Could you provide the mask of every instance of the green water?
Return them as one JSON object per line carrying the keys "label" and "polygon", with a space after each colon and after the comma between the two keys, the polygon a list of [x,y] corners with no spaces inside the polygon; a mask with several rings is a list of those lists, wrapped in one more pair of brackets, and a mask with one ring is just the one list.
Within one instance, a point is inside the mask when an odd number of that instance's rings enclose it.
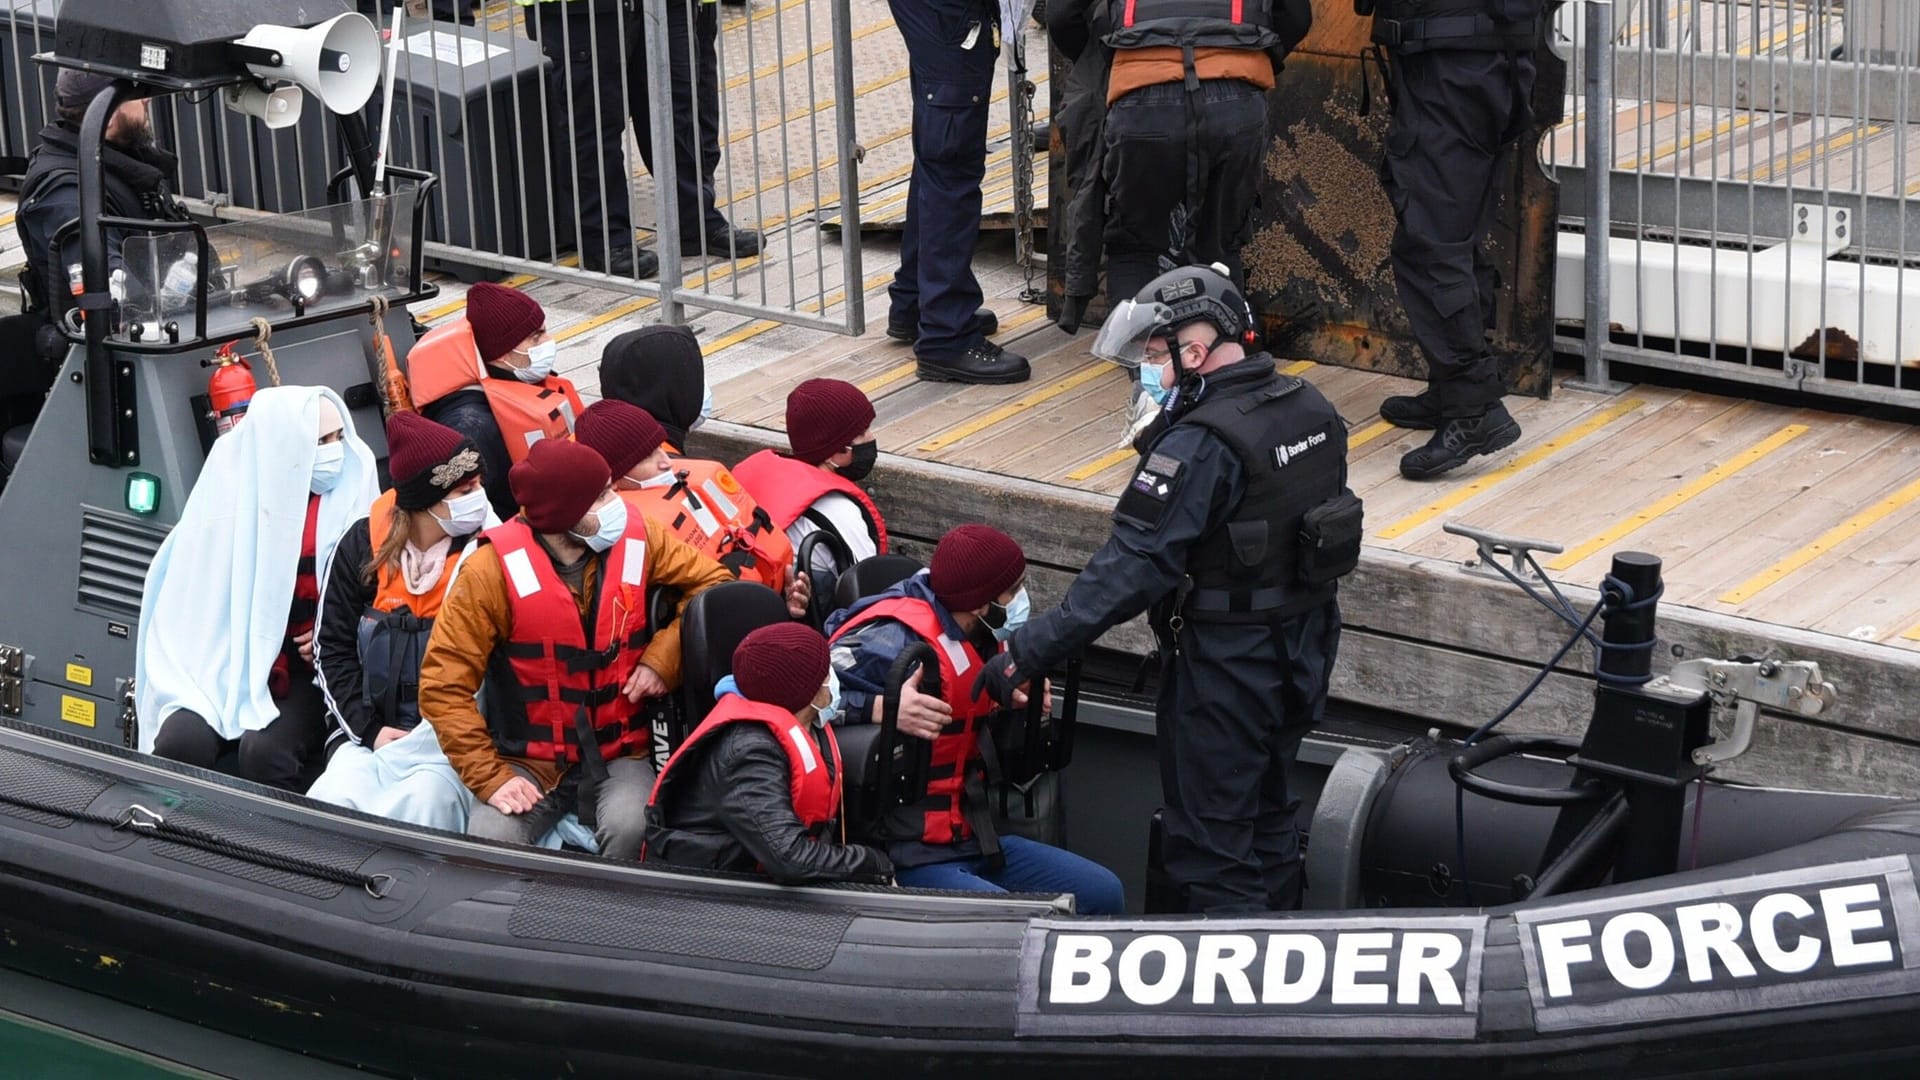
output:
{"label": "green water", "polygon": [[0,1012],[0,1059],[9,1080],[148,1080],[154,1078],[200,1077],[210,1075],[168,1064],[140,1053],[4,1012]]}

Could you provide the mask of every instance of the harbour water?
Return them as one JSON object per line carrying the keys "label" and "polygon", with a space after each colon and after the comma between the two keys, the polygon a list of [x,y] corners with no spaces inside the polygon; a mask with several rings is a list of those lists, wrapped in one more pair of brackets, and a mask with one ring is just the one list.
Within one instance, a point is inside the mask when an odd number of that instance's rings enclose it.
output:
{"label": "harbour water", "polygon": [[157,1080],[161,1078],[200,1077],[212,1075],[161,1062],[147,1055],[0,1010],[0,1056],[6,1075],[17,1080]]}

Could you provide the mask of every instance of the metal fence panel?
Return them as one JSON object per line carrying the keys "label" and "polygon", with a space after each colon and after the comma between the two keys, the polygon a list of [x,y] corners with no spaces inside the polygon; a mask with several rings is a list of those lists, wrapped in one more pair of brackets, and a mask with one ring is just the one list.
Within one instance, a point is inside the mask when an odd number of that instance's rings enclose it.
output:
{"label": "metal fence panel", "polygon": [[[441,178],[430,212],[429,259],[467,279],[507,273],[571,280],[637,296],[631,310],[678,322],[690,306],[850,333],[864,331],[864,286],[858,222],[860,149],[856,141],[853,0],[759,0],[750,7],[722,7],[710,0],[491,0],[404,4],[395,24],[392,0],[363,0],[358,6],[392,29],[395,89],[386,138],[389,163],[431,171]],[[294,212],[326,204],[329,181],[347,165],[334,124],[312,100],[297,124],[279,131],[208,101],[174,100],[159,109],[158,134],[182,159],[182,194],[201,209],[223,216]],[[26,157],[51,106],[52,73],[27,58],[49,48],[60,0],[0,0],[0,156]],[[765,235],[758,253],[716,241],[721,221]],[[817,225],[829,213],[848,219],[836,243],[822,241]],[[376,94],[366,113],[377,133],[383,98]],[[681,173],[692,201],[673,198]]]}
{"label": "metal fence panel", "polygon": [[1543,163],[1563,184],[1568,229],[1559,237],[1556,314],[1563,324],[1585,326],[1589,382],[1605,384],[1610,360],[1854,399],[1920,406],[1920,278],[1909,264],[1920,249],[1920,216],[1908,211],[1917,183],[1916,98],[1920,82],[1920,5],[1904,0],[1592,0],[1564,5],[1554,30],[1576,62],[1588,94],[1574,118],[1542,144]]}

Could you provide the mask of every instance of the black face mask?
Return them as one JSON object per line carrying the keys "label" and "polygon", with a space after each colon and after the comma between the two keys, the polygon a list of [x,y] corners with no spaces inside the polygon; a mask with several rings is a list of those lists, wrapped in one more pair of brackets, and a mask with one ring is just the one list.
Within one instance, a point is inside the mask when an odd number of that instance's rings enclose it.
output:
{"label": "black face mask", "polygon": [[1007,608],[997,600],[990,601],[986,611],[982,617],[982,621],[991,629],[998,630],[1005,626],[1008,614]]}
{"label": "black face mask", "polygon": [[852,454],[852,462],[838,469],[839,474],[846,479],[857,482],[867,478],[877,460],[877,440],[870,440],[866,442],[854,444],[850,447]]}

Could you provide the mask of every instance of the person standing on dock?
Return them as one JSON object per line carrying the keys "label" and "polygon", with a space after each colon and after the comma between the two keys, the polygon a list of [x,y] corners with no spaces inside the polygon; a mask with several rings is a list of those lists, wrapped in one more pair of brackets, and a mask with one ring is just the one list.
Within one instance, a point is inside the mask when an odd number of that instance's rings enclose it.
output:
{"label": "person standing on dock", "polygon": [[1243,296],[1217,268],[1190,267],[1167,272],[1112,312],[1094,344],[1095,356],[1170,368],[1174,389],[1161,418],[1140,436],[1141,465],[1117,504],[1112,533],[1055,609],[1036,616],[1009,638],[1005,651],[987,659],[974,687],[1007,706],[1016,688],[1083,651],[1110,628],[1147,610],[1159,641],[1158,745],[1164,797],[1164,869],[1183,894],[1185,911],[1214,914],[1294,909],[1302,903],[1302,859],[1288,772],[1304,736],[1322,717],[1340,634],[1337,580],[1358,562],[1361,504],[1346,487],[1346,426],[1332,405],[1309,382],[1277,373],[1270,353],[1246,353],[1253,317]]}
{"label": "person standing on dock", "polygon": [[1529,126],[1542,0],[1378,0],[1354,0],[1357,14],[1374,13],[1372,39],[1390,55],[1393,112],[1386,136],[1382,176],[1398,219],[1390,255],[1399,297],[1428,365],[1428,387],[1418,395],[1388,397],[1381,405],[1380,418],[1401,427],[1435,432],[1428,443],[1403,455],[1399,470],[1408,479],[1429,479],[1516,443],[1522,431],[1502,404],[1503,384],[1486,335],[1494,322],[1499,275],[1485,248],[1501,189],[1499,180],[1508,152]]}
{"label": "person standing on dock", "polygon": [[913,342],[918,376],[924,380],[990,384],[1018,383],[1030,378],[1029,360],[985,339],[998,323],[981,306],[983,294],[972,265],[980,227],[992,85],[1001,44],[998,8],[989,0],[888,0],[893,16],[908,48],[912,107],[912,167],[901,244],[901,264],[890,288],[889,337]]}
{"label": "person standing on dock", "polygon": [[[1077,99],[1104,93],[1098,106],[1076,99],[1062,111],[1079,118],[1070,158],[1098,160],[1098,177],[1074,176],[1100,204],[1077,197],[1066,226],[1080,242],[1069,248],[1067,292],[1059,325],[1074,332],[1092,292],[1099,246],[1087,242],[1088,217],[1104,209],[1107,295],[1113,303],[1131,297],[1161,271],[1161,259],[1225,264],[1236,286],[1245,287],[1240,251],[1252,236],[1257,193],[1269,141],[1265,93],[1273,88],[1286,55],[1306,36],[1313,18],[1308,0],[1057,0],[1047,8],[1050,39],[1079,68],[1089,49],[1111,55],[1105,79],[1078,78],[1069,86]],[[1098,151],[1083,145],[1097,138]]]}

